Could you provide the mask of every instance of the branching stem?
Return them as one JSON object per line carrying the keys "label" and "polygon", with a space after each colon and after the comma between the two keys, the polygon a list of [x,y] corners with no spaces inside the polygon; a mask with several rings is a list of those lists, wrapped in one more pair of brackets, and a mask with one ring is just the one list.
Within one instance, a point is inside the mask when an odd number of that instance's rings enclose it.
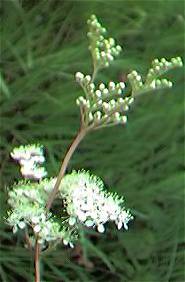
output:
{"label": "branching stem", "polygon": [[98,68],[94,62],[93,72],[91,80],[92,84],[93,83],[97,74],[98,70]]}

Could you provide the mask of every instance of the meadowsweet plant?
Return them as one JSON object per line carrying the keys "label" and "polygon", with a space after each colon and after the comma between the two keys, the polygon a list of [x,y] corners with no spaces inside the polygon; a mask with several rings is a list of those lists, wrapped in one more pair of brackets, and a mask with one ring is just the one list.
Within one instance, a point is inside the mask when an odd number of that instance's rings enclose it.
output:
{"label": "meadowsweet plant", "polygon": [[[112,37],[106,38],[107,31],[99,22],[95,15],[92,15],[88,21],[88,27],[89,49],[92,55],[93,67],[92,74],[84,74],[78,71],[75,75],[75,79],[82,89],[84,94],[76,99],[76,103],[80,111],[80,123],[79,130],[75,138],[62,161],[61,167],[57,177],[47,178],[47,172],[44,166],[45,159],[44,154],[44,148],[38,144],[21,146],[13,149],[11,156],[20,166],[21,180],[15,183],[9,190],[9,194],[8,203],[10,207],[7,218],[7,223],[12,227],[13,233],[24,232],[27,248],[34,252],[35,270],[35,281],[40,282],[40,278],[39,261],[40,253],[54,245],[61,243],[69,247],[73,248],[80,237],[80,228],[94,228],[101,234],[108,228],[107,223],[111,221],[114,222],[118,230],[123,229],[127,230],[129,222],[133,217],[128,209],[125,208],[123,197],[115,193],[108,192],[105,188],[102,180],[88,171],[83,170],[77,171],[65,175],[66,169],[71,158],[78,145],[84,137],[92,131],[111,126],[119,125],[124,127],[127,122],[129,108],[133,106],[135,100],[143,93],[159,89],[172,87],[172,82],[160,77],[170,69],[182,66],[182,60],[178,57],[167,60],[165,58],[153,60],[152,65],[144,79],[140,74],[135,70],[128,74],[126,83],[118,81],[111,81],[106,84],[102,82],[98,85],[95,81],[96,76],[100,70],[109,66],[114,61],[121,51],[121,48]],[[127,83],[130,83],[131,91],[127,91]]]}

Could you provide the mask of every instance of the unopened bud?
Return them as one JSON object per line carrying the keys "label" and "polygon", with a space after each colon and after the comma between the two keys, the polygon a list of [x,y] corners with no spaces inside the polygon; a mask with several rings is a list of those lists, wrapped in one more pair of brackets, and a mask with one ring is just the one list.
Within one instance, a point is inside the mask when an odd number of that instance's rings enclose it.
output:
{"label": "unopened bud", "polygon": [[75,75],[76,80],[78,81],[82,81],[84,77],[83,73],[79,72],[78,71]]}

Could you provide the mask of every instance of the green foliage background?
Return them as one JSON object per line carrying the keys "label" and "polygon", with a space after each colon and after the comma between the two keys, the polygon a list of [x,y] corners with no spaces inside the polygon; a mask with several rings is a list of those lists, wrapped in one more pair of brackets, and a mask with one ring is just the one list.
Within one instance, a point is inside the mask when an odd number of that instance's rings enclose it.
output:
{"label": "green foliage background", "polygon": [[[1,7],[2,24],[1,59],[1,104],[0,108],[1,120],[1,142],[0,146],[1,162],[1,219],[0,238],[1,242],[0,259],[0,280],[4,282],[33,281],[33,263],[32,256],[24,247],[23,238],[12,235],[11,230],[3,223],[6,212],[6,187],[20,177],[18,169],[9,157],[9,153],[15,145],[39,142],[45,146],[48,162],[47,167],[50,176],[56,175],[62,157],[77,131],[79,123],[79,113],[74,100],[81,94],[81,90],[74,80],[74,72],[79,71],[91,73],[92,68],[86,35],[87,30],[86,21],[90,14],[94,13],[123,47],[123,53],[112,66],[98,75],[97,81],[120,80],[131,70],[136,69],[145,75],[153,58],[183,56],[184,28],[184,1],[167,1],[163,0],[149,1],[65,1],[25,0],[19,1],[3,0]],[[184,271],[184,193],[183,181],[184,173],[183,146],[184,142],[183,129],[184,98],[183,93],[183,70],[179,69],[168,73],[168,77],[175,83],[173,89],[160,91],[140,97],[130,113],[128,125],[124,128],[120,126],[99,131],[88,136],[82,143],[70,163],[68,170],[84,168],[103,178],[108,188],[125,196],[127,205],[132,209],[135,219],[131,224],[128,232],[118,232],[114,226],[109,225],[105,234],[101,235],[86,230],[78,247],[73,251],[60,246],[53,251],[44,253],[42,259],[42,281],[47,282],[71,281],[82,282],[108,281],[133,282],[185,282]]]}

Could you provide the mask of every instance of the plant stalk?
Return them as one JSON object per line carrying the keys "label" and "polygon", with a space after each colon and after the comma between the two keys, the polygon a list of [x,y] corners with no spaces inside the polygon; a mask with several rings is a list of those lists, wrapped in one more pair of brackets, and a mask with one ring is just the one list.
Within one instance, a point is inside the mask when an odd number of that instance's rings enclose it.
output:
{"label": "plant stalk", "polygon": [[52,204],[54,200],[56,195],[58,192],[61,181],[65,173],[69,162],[75,150],[79,144],[86,134],[87,133],[87,129],[83,128],[81,128],[76,136],[74,140],[70,146],[67,152],[61,165],[61,167],[58,175],[57,180],[53,189],[49,196],[48,201],[46,205],[46,209],[49,210],[50,210]]}
{"label": "plant stalk", "polygon": [[35,282],[40,282],[40,258],[39,260],[40,254],[40,248],[38,240],[38,236],[37,235],[35,242],[35,251],[34,255],[35,273]]}

